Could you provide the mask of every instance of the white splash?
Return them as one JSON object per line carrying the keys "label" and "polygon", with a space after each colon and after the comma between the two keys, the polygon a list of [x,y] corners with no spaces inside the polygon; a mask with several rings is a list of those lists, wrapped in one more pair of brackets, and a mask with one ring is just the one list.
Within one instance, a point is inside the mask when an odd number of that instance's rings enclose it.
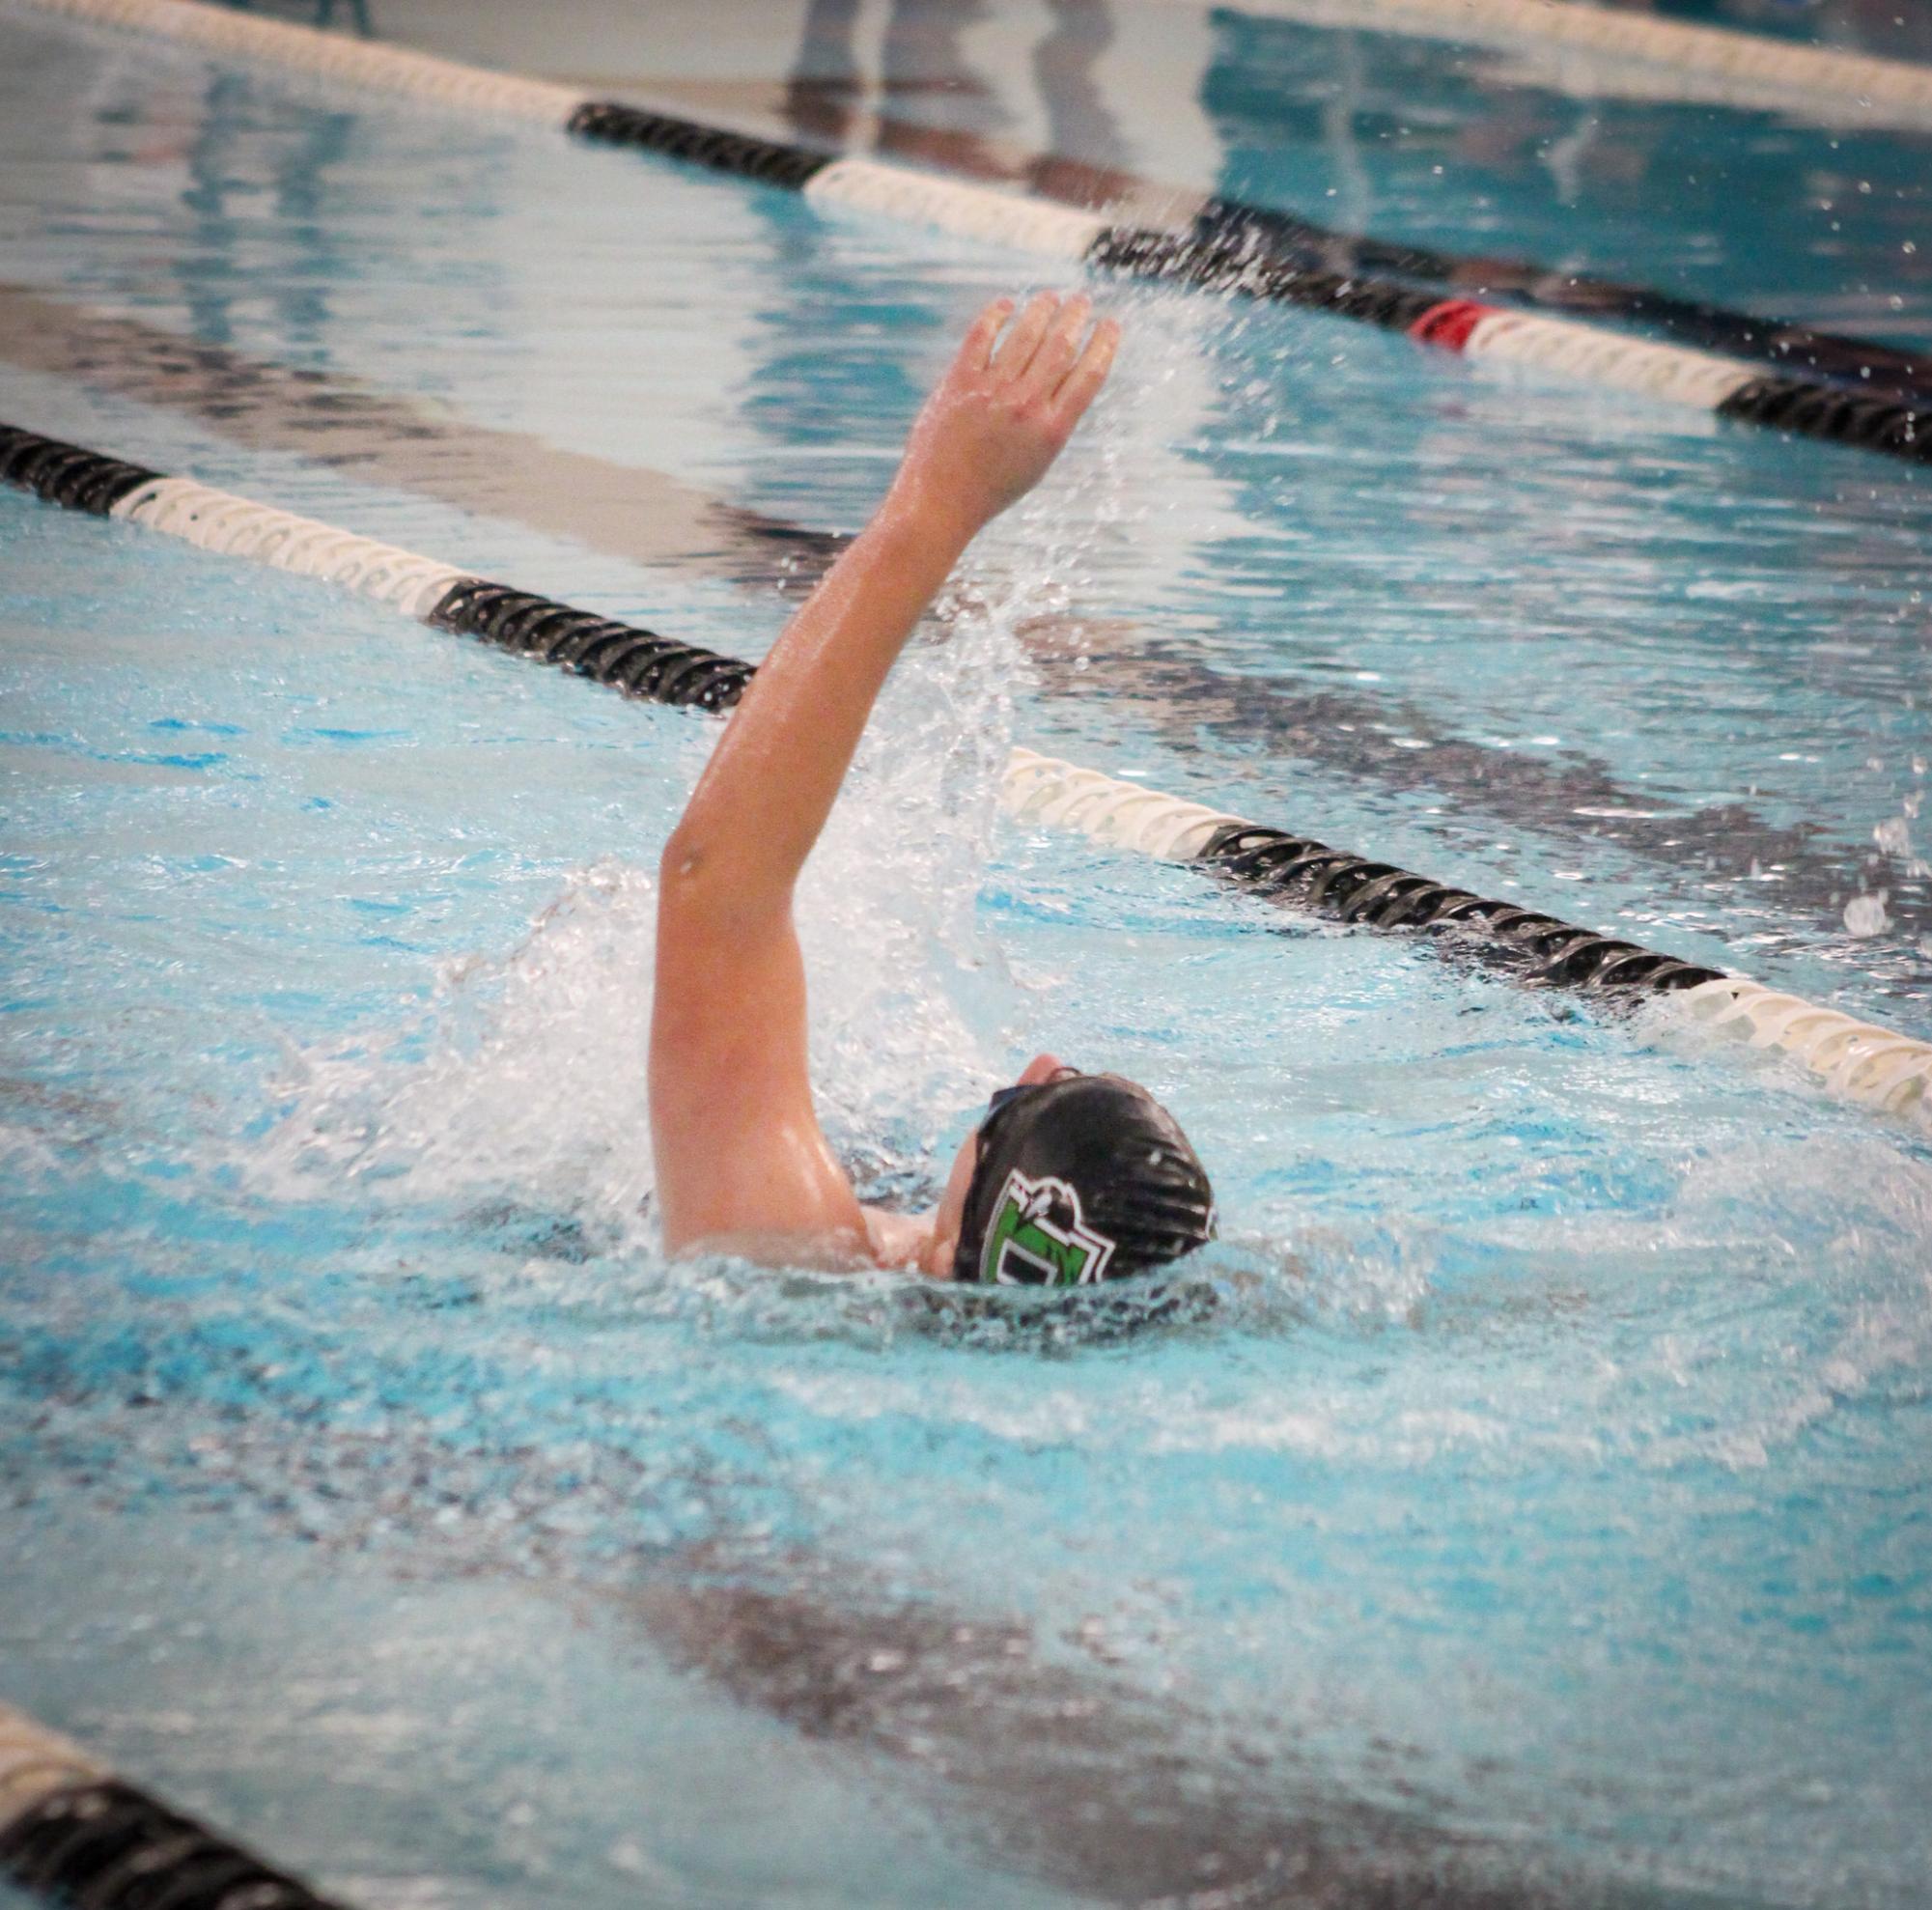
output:
{"label": "white splash", "polygon": [[[517,946],[446,964],[426,1009],[404,1025],[367,1029],[353,1042],[291,1054],[279,1124],[242,1165],[258,1189],[300,1198],[349,1182],[404,1201],[496,1193],[600,1220],[624,1239],[650,1244],[644,1216],[653,1185],[647,1080],[657,895],[652,873],[608,859],[575,872]],[[800,885],[798,910],[812,1008],[812,1063],[826,1133],[861,1177],[917,1187],[918,1162],[992,1081],[991,1050],[1011,1001],[1002,962],[974,923],[974,903],[996,815],[996,773],[1007,753],[1013,646],[1002,617],[971,614],[908,656],[882,702],[848,786]],[[692,748],[693,780],[710,741]]]}
{"label": "white splash", "polygon": [[656,902],[655,884],[640,871],[608,860],[575,873],[518,945],[500,957],[472,956],[443,966],[424,1016],[407,1027],[372,1030],[351,1047],[295,1053],[281,1086],[288,1111],[250,1165],[279,1194],[314,1195],[317,1183],[403,1182],[394,1192],[423,1197],[486,1189],[514,1189],[523,1197],[620,1216],[637,1213],[651,1189],[648,1105],[645,1090]]}

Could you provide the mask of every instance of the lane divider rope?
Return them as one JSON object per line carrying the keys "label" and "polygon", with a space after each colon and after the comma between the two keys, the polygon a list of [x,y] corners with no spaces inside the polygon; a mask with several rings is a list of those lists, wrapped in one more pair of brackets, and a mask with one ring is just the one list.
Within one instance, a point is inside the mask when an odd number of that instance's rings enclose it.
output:
{"label": "lane divider rope", "polygon": [[253,558],[266,564],[336,582],[395,605],[406,613],[425,618],[460,579],[457,571],[395,548],[285,512],[270,509],[184,479],[158,479],[136,487],[116,502],[111,514],[139,522],[210,550]]}
{"label": "lane divider rope", "polygon": [[[1532,315],[1492,309],[1478,309],[1459,350],[1468,357],[1526,365],[1702,409],[1721,409],[1754,379],[1750,370],[1685,348],[1640,342]],[[1442,306],[1411,328],[1421,336],[1433,323],[1446,332]]]}
{"label": "lane divider rope", "polygon": [[1692,407],[1737,421],[1932,463],[1932,410],[1883,392],[1850,391],[1817,379],[1766,374],[1758,367],[1708,352],[1651,341],[1400,284],[1393,280],[1310,267],[1270,253],[1248,238],[1204,241],[1190,234],[1106,230],[1088,255],[1088,264],[1303,306],[1405,333],[1417,343],[1468,357],[1514,364]]}
{"label": "lane divider rope", "polygon": [[1673,343],[1790,371],[1797,377],[1882,394],[1919,406],[1932,405],[1932,351],[1902,350],[1872,340],[1818,329],[1791,321],[1759,317],[1704,301],[1518,259],[1458,254],[1333,229],[1277,210],[1214,196],[1197,202],[1190,226],[1196,241],[1218,247],[1247,246],[1303,267],[1399,279],[1436,287],[1461,299],[1507,298],[1514,305],[1571,314],[1594,325],[1609,321],[1653,327]]}
{"label": "lane divider rope", "polygon": [[[815,204],[882,216],[1104,269],[1316,310],[1405,333],[1418,343],[1692,406],[1731,419],[1921,462],[1932,462],[1932,409],[1887,391],[1854,391],[1796,375],[1763,377],[1760,367],[1717,355],[1415,289],[1390,277],[1325,269],[1283,253],[1254,222],[1187,232],[1111,225],[1096,214],[1028,194],[851,156],[842,157],[627,104],[585,98],[562,87],[498,74],[432,56],[186,0],[17,0],[61,16],[155,33],[213,51],[253,57],[464,111],[490,110],[799,193]],[[1445,307],[1470,318],[1467,327],[1443,322]],[[1557,0],[1533,0],[1545,12]]]}
{"label": "lane divider rope", "polygon": [[75,1745],[13,1707],[0,1704],[0,1878],[56,1904],[83,1906],[88,1910],[341,1910],[296,1879],[115,1776]]}
{"label": "lane divider rope", "polygon": [[[1672,997],[1701,1025],[1798,1058],[1834,1092],[1876,1109],[1932,1121],[1932,1046],[1749,980],[1475,892],[1019,746],[1001,773],[1002,803],[1018,819],[1075,830],[1110,845],[1190,865],[1249,892],[1346,923],[1390,931],[1441,933],[1534,982],[1611,998]],[[417,618],[656,702],[720,712],[737,703],[755,673],[753,664],[501,584],[325,524],[3,423],[0,427],[0,479],[67,508],[128,521],[219,551],[332,581]]]}
{"label": "lane divider rope", "polygon": [[956,236],[1012,245],[1019,249],[1076,262],[1085,260],[1108,229],[1101,217],[1025,195],[895,167],[865,158],[840,158],[816,172],[801,189],[808,200],[918,224]]}

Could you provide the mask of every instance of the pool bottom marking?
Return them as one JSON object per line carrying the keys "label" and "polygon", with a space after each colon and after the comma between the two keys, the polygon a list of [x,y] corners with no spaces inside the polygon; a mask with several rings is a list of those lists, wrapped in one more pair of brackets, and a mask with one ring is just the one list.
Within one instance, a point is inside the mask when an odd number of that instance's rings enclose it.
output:
{"label": "pool bottom marking", "polygon": [[[1210,1888],[1230,1903],[1314,1903],[1344,1910],[1713,1910],[1691,1900],[1656,1897],[1580,1868],[1549,1839],[1508,1840],[1445,1822],[1405,1784],[1416,1775],[1412,1748],[1374,1734],[1339,1779],[1302,1736],[1315,1723],[1290,1711],[1207,1706],[1137,1675],[1107,1613],[1065,1613],[1053,1627],[962,1603],[957,1587],[882,1583],[875,1561],[723,1530],[668,1549],[642,1544],[592,1576],[553,1531],[511,1563],[492,1521],[438,1529],[436,1546],[402,1560],[404,1576],[540,1583],[567,1624],[605,1611],[669,1666],[790,1733],[870,1761],[854,1780],[871,1787],[885,1774],[932,1807],[947,1837],[1001,1869],[1041,1877],[1092,1902],[1196,1901]],[[126,1896],[73,1870],[45,1884],[49,1903],[112,1910],[319,1910],[311,1889],[266,1866],[222,1875],[204,1828],[129,1788],[80,1749],[0,1704],[0,1838],[17,1818],[38,1851],[70,1813],[98,1826],[96,1804],[118,1811],[121,1830],[161,1829],[208,1868],[151,1868],[150,1842],[138,1843]],[[402,1414],[382,1435],[327,1432],[289,1453],[246,1442],[264,1469],[224,1470],[225,1489],[254,1502],[266,1528],[320,1562],[396,1535],[396,1498],[436,1472],[440,1435]],[[622,1468],[594,1464],[596,1502],[631,1510],[669,1491],[705,1501],[717,1480],[668,1476],[638,1456]],[[529,1869],[509,1880],[478,1867],[390,1887],[385,1902],[453,1886],[463,1901],[488,1901],[491,1883],[533,1901]],[[378,1445],[385,1464],[370,1498],[345,1489],[344,1458]],[[586,1476],[576,1461],[543,1475],[543,1489],[583,1503]],[[335,1508],[322,1531],[305,1510],[325,1500]],[[1336,1716],[1332,1692],[1317,1709],[1330,1730]]]}
{"label": "pool bottom marking", "polygon": [[370,482],[394,484],[473,513],[510,519],[602,552],[644,564],[688,566],[753,585],[784,586],[830,562],[848,540],[748,510],[658,470],[558,447],[532,434],[491,428],[334,374],[286,366],[0,280],[0,360],[182,414],[249,449],[290,452]]}
{"label": "pool bottom marking", "polygon": [[1475,1836],[1431,1827],[1422,1815],[1340,1794],[1307,1766],[1293,1741],[1269,1755],[1171,1694],[1150,1695],[1112,1671],[1100,1640],[1089,1632],[1071,1641],[1097,1665],[1048,1651],[1025,1624],[965,1617],[936,1600],[881,1597],[860,1569],[816,1560],[804,1587],[723,1574],[714,1561],[704,1590],[645,1585],[624,1601],[671,1662],[814,1741],[893,1760],[912,1783],[928,1785],[947,1822],[1005,1866],[1017,1866],[1086,1899],[1124,1904],[1316,1905],[1354,1910],[1665,1910],[1661,1899],[1602,1878],[1539,1868]]}
{"label": "pool bottom marking", "polygon": [[296,1879],[117,1778],[78,1747],[0,1702],[0,1877],[55,1903],[84,1906],[84,1910],[343,1910]]}
{"label": "pool bottom marking", "polygon": [[[800,194],[815,204],[839,206],[1094,267],[1312,309],[1407,333],[1443,299],[1389,276],[1314,267],[1273,246],[1263,221],[1207,222],[1190,233],[1112,224],[1095,213],[1040,197],[852,156],[833,157],[799,146],[620,102],[584,98],[560,86],[516,78],[425,54],[249,15],[195,0],[24,0],[41,11],[180,39],[212,52],[250,57],[462,111],[487,110]],[[1756,364],[1498,307],[1472,325],[1459,352],[1689,405],[1734,420],[1924,463],[1932,461],[1932,408],[1813,380],[1761,378]],[[1913,73],[1916,82],[1932,89],[1932,74]]]}
{"label": "pool bottom marking", "polygon": [[[1797,1056],[1834,1091],[1888,1112],[1932,1114],[1932,1047],[1825,1007],[1512,904],[1495,902],[1402,869],[1016,746],[1001,778],[1002,802],[1019,818],[1048,822],[1162,858],[1193,862],[1251,890],[1354,925],[1454,931],[1459,942],[1502,956],[1540,983],[1625,998],[1670,994],[1688,1002],[1695,1019]],[[338,582],[418,618],[657,701],[721,712],[735,704],[754,672],[751,664],[459,572],[435,561],[183,479],[176,479],[13,426],[0,425],[0,477],[57,504],[133,521],[209,548]]]}

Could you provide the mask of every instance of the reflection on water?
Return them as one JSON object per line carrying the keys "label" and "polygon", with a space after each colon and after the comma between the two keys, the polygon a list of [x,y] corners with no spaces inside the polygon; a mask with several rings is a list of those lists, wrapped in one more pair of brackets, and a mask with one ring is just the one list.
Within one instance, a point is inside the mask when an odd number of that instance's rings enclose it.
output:
{"label": "reflection on water", "polygon": [[[368,0],[347,0],[347,24],[355,32],[365,37],[372,37],[376,31]],[[336,0],[315,0],[310,22],[321,29],[336,25]],[[245,11],[254,11],[254,0],[221,0],[221,3]],[[272,7],[263,10],[277,13],[289,12],[298,16],[304,10],[300,5],[293,7]]]}
{"label": "reflection on water", "polygon": [[[784,98],[793,127],[843,147],[871,120],[865,109],[877,101],[879,133],[873,150],[916,162],[922,160],[987,176],[999,170],[997,136],[1012,131],[1016,120],[999,85],[974,70],[966,43],[992,21],[994,10],[983,0],[892,0],[878,48],[876,81],[857,48],[858,0],[809,0]],[[1049,28],[1031,45],[1030,72],[1046,116],[1050,152],[1075,154],[1089,166],[1108,168],[1127,164],[1127,145],[1093,70],[1114,38],[1109,0],[1049,0]]]}
{"label": "reflection on water", "polygon": [[329,289],[349,271],[350,254],[344,236],[322,212],[331,198],[330,172],[345,154],[354,122],[351,113],[305,114],[294,137],[268,140],[267,181],[278,257],[267,270],[238,282],[228,267],[234,226],[231,199],[255,197],[265,186],[254,154],[237,150],[254,133],[263,115],[251,78],[224,73],[211,80],[206,110],[193,117],[195,130],[185,155],[189,183],[180,202],[194,217],[186,246],[176,264],[195,336],[219,345],[235,341],[229,309],[237,296],[259,300],[266,292],[276,304],[278,324],[304,357],[312,353],[327,326]]}

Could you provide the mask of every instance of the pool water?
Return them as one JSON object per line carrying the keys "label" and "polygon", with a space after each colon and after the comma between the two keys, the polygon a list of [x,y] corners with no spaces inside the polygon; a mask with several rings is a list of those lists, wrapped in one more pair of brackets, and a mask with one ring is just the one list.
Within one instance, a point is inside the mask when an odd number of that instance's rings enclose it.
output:
{"label": "pool water", "polygon": [[[993,773],[1015,740],[1930,1032],[1921,478],[1912,468],[1536,380],[1488,379],[1335,321],[1106,285],[1129,337],[1113,386],[1050,485],[974,551],[956,598],[895,681],[802,898],[826,1124],[870,1192],[918,1199],[990,1087],[1037,1047],[1140,1077],[1175,1108],[1216,1175],[1226,1230],[1151,1325],[948,1310],[920,1283],[664,1263],[652,1235],[645,1070],[655,857],[715,732],[293,579],[0,492],[5,770],[0,1693],[361,1904],[1203,1901],[1357,1899],[1381,1869],[1537,1900],[1916,1905],[1930,1863],[1932,1165],[1923,1137],[1651,1017],[1614,1018],[1394,939],[1342,931],[995,813]],[[813,562],[759,560],[713,499],[819,532],[861,523],[949,337],[1033,263],[655,163],[0,12],[0,295],[1,418],[230,488],[739,655],[762,654]],[[1363,137],[1372,230],[1533,253],[1905,340],[1927,335],[1921,141],[1650,99],[1600,101],[1592,152],[1649,154],[1555,203],[1540,158],[1458,160],[1489,121],[1578,106],[1365,38],[1355,43],[1437,144]],[[1096,85],[1134,164],[1302,210],[1348,153],[1317,112],[1335,35],[1152,3],[1117,9]],[[781,80],[798,42],[728,14],[714,40],[666,27],[630,71]],[[1051,22],[1015,5],[983,13],[978,92],[917,94],[917,112],[1034,111],[1026,60]],[[1168,118],[1129,53],[1182,18],[1201,58]],[[1831,237],[1774,212],[1838,166],[1876,184]],[[1726,190],[1665,193],[1694,150]],[[379,24],[432,38],[434,9],[378,6]],[[613,515],[648,472],[664,508]]]}

